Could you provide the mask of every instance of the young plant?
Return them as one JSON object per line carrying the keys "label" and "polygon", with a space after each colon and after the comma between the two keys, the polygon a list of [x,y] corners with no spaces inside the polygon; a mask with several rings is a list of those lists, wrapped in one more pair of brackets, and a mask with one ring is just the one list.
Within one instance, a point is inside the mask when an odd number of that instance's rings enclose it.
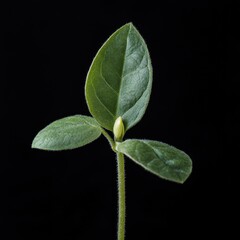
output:
{"label": "young plant", "polygon": [[[124,155],[152,173],[164,179],[179,183],[183,183],[190,175],[192,168],[192,163],[190,157],[185,153],[172,146],[158,141],[148,140],[130,139],[123,141],[124,136],[127,131],[140,121],[144,114],[148,104],[151,92],[152,82],[152,68],[149,54],[146,43],[132,23],[128,23],[113,33],[100,49],[94,59],[87,75],[85,90],[85,97],[89,110],[93,117],[78,115],[67,117],[53,122],[38,133],[34,139],[32,144],[32,148],[55,151],[72,149],[81,147],[95,140],[102,134],[104,135],[109,142],[112,149],[117,154],[118,176],[118,240],[124,240],[125,234],[125,182]],[[112,137],[107,130],[113,133]]]}

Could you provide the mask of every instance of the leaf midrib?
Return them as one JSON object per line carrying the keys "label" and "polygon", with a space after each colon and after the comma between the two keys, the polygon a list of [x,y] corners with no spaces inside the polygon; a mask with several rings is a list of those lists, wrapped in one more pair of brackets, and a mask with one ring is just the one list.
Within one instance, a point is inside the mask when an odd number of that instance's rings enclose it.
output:
{"label": "leaf midrib", "polygon": [[128,39],[130,31],[132,27],[131,23],[130,25],[129,23],[129,27],[126,39],[125,49],[124,52],[123,63],[120,76],[120,82],[119,86],[117,99],[116,106],[115,116],[116,118],[120,116],[118,116],[119,108],[119,101],[121,94],[122,85],[123,81],[123,72],[125,67],[126,53],[127,48],[128,44]]}
{"label": "leaf midrib", "polygon": [[[158,158],[159,160],[163,162],[165,166],[170,168],[175,171],[179,170],[178,169],[178,167],[174,166],[176,165],[172,166],[167,163],[169,161],[163,156],[159,156],[159,155],[153,147],[148,143],[144,141],[142,142],[144,143],[150,148],[151,148],[154,153]],[[186,171],[182,171],[184,172],[185,175],[186,173]],[[171,147],[170,145],[169,147]]]}

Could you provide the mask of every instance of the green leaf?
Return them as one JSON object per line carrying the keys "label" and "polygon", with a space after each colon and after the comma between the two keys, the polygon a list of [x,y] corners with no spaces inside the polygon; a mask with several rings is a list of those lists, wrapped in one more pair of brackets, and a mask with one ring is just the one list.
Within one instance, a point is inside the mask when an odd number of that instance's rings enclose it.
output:
{"label": "green leaf", "polygon": [[129,23],[123,26],[110,36],[110,37],[99,50],[92,63],[87,76],[85,88],[85,95],[89,110],[94,118],[105,128],[112,131],[116,119],[121,116],[124,122],[125,130],[127,130],[139,122],[144,114],[148,104],[150,96],[152,83],[152,68],[149,53],[146,45],[142,37],[132,23]]}
{"label": "green leaf", "polygon": [[77,116],[72,116],[60,119],[52,123],[43,129],[38,133],[34,139],[32,144],[32,148],[36,148],[46,150],[65,150],[77,148],[85,145],[93,141],[98,138],[101,134],[101,128],[95,119],[91,117],[80,115],[75,115]]}
{"label": "green leaf", "polygon": [[180,150],[167,144],[156,141],[131,139],[117,144],[116,150],[127,155],[131,159],[143,167],[147,170],[157,175],[162,178],[179,183],[183,183],[187,179],[190,174],[192,170],[192,162],[190,158],[187,154]]}

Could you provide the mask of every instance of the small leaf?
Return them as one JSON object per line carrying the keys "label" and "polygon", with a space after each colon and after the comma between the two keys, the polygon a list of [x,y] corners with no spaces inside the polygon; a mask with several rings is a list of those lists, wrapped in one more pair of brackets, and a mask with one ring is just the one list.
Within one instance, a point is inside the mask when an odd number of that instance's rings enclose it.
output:
{"label": "small leaf", "polygon": [[34,139],[32,144],[32,148],[36,148],[46,150],[64,150],[77,148],[85,145],[93,141],[98,138],[101,134],[101,128],[95,119],[91,117],[80,115],[75,115],[77,116],[72,116],[60,119],[52,123],[43,129],[38,133]]}
{"label": "small leaf", "polygon": [[135,27],[130,22],[113,33],[100,49],[94,59],[89,70],[86,81],[85,92],[87,102],[89,110],[94,118],[105,128],[112,131],[116,119],[120,116],[122,117],[125,128],[127,130],[139,122],[144,114],[148,104],[150,96],[152,83],[152,68],[149,53],[146,45],[143,39]]}
{"label": "small leaf", "polygon": [[156,141],[131,139],[117,144],[116,150],[127,155],[131,159],[146,169],[164,179],[180,183],[182,183],[187,179],[190,174],[192,170],[192,162],[190,158],[187,154],[180,150],[167,144]]}

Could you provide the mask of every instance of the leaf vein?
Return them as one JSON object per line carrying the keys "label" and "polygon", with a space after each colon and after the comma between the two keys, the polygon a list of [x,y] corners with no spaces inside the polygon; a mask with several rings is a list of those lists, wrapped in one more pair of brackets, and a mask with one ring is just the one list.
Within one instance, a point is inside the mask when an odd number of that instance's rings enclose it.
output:
{"label": "leaf vein", "polygon": [[118,96],[119,94],[107,81],[103,74],[102,67],[103,69],[102,64],[103,66],[103,62],[102,60],[100,70],[100,74],[103,80],[106,84],[112,91],[112,92]]}
{"label": "leaf vein", "polygon": [[107,108],[98,96],[96,92],[96,90],[92,82],[91,83],[91,84],[93,88],[95,95],[100,104],[103,106],[112,117],[115,117],[111,111]]}
{"label": "leaf vein", "polygon": [[118,117],[117,115],[119,110],[118,108],[119,104],[119,100],[121,95],[121,91],[123,82],[123,74],[126,58],[126,53],[128,42],[128,36],[130,31],[131,25],[128,30],[126,42],[124,53],[122,68],[120,76],[120,81],[118,93],[119,93],[117,100],[116,110],[115,111],[115,115]]}
{"label": "leaf vein", "polygon": [[130,107],[129,108],[129,109],[125,111],[124,115],[128,113],[139,101],[143,96],[148,89],[148,87],[147,87],[138,99],[138,100],[134,102],[134,104]]}
{"label": "leaf vein", "polygon": [[[158,153],[157,154],[155,150],[149,143],[145,142],[144,142],[150,149],[151,147],[151,149],[157,158],[163,162],[165,166],[166,167],[170,168],[175,172],[180,173],[178,172],[185,173],[187,173],[183,170],[179,171],[178,170],[175,166],[169,166],[169,164],[167,164],[168,159],[167,161],[164,157],[161,158]],[[150,162],[148,164],[152,162],[150,160]]]}

